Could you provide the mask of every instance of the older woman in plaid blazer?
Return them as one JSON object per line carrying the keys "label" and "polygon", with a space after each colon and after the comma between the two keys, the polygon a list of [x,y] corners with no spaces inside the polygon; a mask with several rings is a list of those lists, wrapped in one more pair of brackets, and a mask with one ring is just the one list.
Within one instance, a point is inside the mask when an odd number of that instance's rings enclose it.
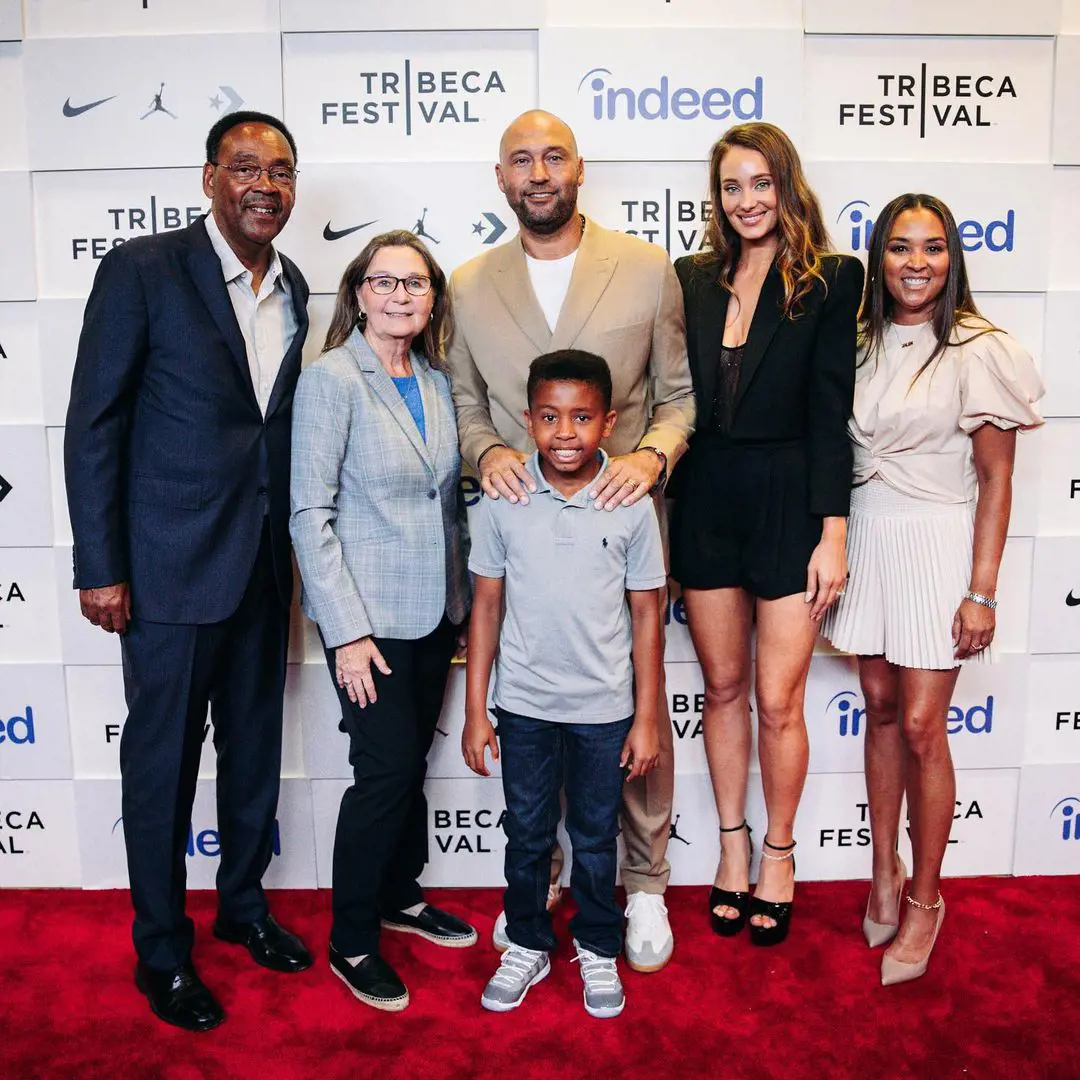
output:
{"label": "older woman in plaid blazer", "polygon": [[290,527],[302,577],[304,611],[317,623],[342,706],[341,728],[349,735],[354,782],[342,798],[335,841],[330,965],[359,1000],[385,1011],[403,1010],[410,1000],[405,984],[379,954],[380,927],[417,934],[436,944],[459,948],[476,942],[475,930],[460,920],[425,903],[418,879],[427,857],[426,757],[433,739],[457,637],[468,610],[469,589],[461,538],[460,459],[449,383],[440,366],[452,319],[444,275],[421,240],[400,230],[375,237],[345,271],[322,356],[301,375],[294,403]]}

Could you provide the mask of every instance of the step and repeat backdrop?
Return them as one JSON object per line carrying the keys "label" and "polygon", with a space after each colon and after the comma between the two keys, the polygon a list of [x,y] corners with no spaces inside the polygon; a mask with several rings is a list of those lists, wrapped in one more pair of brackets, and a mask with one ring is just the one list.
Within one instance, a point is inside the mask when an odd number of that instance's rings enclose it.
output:
{"label": "step and repeat backdrop", "polygon": [[[63,425],[83,305],[103,254],[129,239],[185,226],[206,209],[200,182],[205,132],[219,115],[246,106],[285,116],[300,147],[297,207],[279,245],[300,264],[313,289],[308,359],[318,352],[341,270],[372,234],[396,226],[415,230],[447,270],[513,236],[515,222],[496,186],[492,167],[504,124],[537,104],[562,115],[575,129],[587,166],[582,208],[604,225],[632,233],[676,256],[700,249],[709,209],[705,165],[710,144],[733,122],[759,118],[781,124],[799,146],[838,250],[864,256],[876,212],[894,194],[913,189],[941,195],[956,212],[979,305],[1037,356],[1047,387],[1045,429],[1019,440],[1013,518],[1001,573],[997,666],[964,669],[947,722],[958,772],[955,822],[945,865],[947,874],[1080,873],[1080,268],[1080,0],[909,0],[760,0],[752,5],[703,0],[417,0],[399,6],[356,0],[0,0],[0,730],[0,886],[125,886],[118,750],[125,714],[117,641],[81,621],[71,582],[71,542],[62,471]],[[335,697],[314,630],[295,614],[288,683],[282,789],[270,884],[293,887],[328,885],[336,809],[349,774]],[[813,661],[806,705],[812,764],[798,823],[800,877],[845,879],[869,874],[869,828],[862,768],[863,706],[853,661],[822,648]],[[501,781],[469,775],[459,753],[465,671],[455,667],[429,765],[431,885],[496,885],[502,881]],[[677,592],[668,608],[667,681],[678,777],[669,851],[675,884],[711,881],[718,850],[717,825],[701,738],[702,683]],[[211,887],[219,851],[214,812],[212,732],[208,723],[203,768],[188,844],[190,882]],[[755,773],[749,818],[760,829],[765,814]]]}

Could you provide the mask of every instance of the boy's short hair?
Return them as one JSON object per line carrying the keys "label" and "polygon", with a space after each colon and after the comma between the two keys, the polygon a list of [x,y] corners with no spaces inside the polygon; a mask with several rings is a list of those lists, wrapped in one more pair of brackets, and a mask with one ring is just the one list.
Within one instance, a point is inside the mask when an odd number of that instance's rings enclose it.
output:
{"label": "boy's short hair", "polygon": [[539,356],[530,365],[527,387],[527,399],[531,410],[536,389],[542,382],[571,381],[585,383],[599,391],[603,399],[605,411],[610,410],[613,392],[610,369],[606,361],[598,355],[579,349],[562,349]]}

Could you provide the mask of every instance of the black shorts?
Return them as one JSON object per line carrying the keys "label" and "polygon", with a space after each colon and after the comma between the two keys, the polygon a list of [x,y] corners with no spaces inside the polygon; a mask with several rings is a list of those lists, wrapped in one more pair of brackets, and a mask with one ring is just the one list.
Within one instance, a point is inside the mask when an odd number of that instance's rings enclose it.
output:
{"label": "black shorts", "polygon": [[806,450],[803,441],[776,443],[737,443],[722,435],[702,431],[694,437],[692,449],[678,467],[681,472],[671,525],[671,576],[685,588],[710,589],[738,586],[760,599],[774,599],[805,591],[808,562],[822,535],[822,517],[809,513]]}

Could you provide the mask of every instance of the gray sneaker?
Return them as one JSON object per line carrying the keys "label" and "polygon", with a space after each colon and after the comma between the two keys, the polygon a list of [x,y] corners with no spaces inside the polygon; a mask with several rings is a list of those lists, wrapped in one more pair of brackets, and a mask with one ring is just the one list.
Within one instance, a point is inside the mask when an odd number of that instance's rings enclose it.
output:
{"label": "gray sneaker", "polygon": [[576,959],[579,963],[584,989],[584,1003],[586,1011],[593,1017],[606,1018],[618,1016],[623,1010],[625,1003],[624,991],[617,971],[616,958],[599,956],[584,947],[575,939],[574,943],[577,951]]}
{"label": "gray sneaker", "polygon": [[486,985],[481,998],[481,1005],[488,1010],[500,1012],[513,1010],[522,1003],[530,987],[547,976],[550,971],[550,961],[547,952],[529,950],[511,942],[502,956],[499,968]]}

